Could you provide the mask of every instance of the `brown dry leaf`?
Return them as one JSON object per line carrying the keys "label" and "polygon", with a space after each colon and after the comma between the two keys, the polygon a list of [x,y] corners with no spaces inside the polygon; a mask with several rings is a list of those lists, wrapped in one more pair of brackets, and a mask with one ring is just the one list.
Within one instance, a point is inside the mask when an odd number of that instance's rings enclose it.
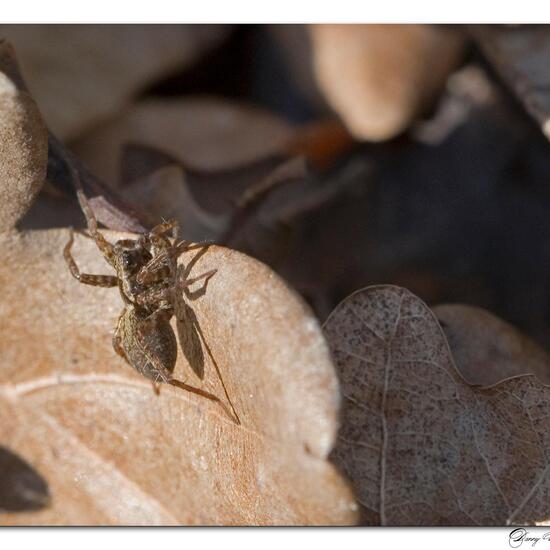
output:
{"label": "brown dry leaf", "polygon": [[139,204],[142,208],[157,219],[176,219],[180,222],[181,234],[187,240],[198,241],[214,239],[222,234],[226,230],[228,221],[224,215],[217,216],[199,205],[192,194],[185,180],[185,173],[181,166],[175,164],[160,168],[145,178],[135,182],[131,185],[120,190],[122,196],[135,204]]}
{"label": "brown dry leaf", "polygon": [[378,141],[393,137],[407,128],[412,121],[426,109],[442,89],[447,77],[460,60],[464,44],[461,34],[456,31],[429,25],[343,25],[321,24],[309,26],[312,48],[314,73],[319,87],[330,105],[340,116],[351,133],[358,139]]}
{"label": "brown dry leaf", "polygon": [[139,146],[126,146],[124,150],[122,169],[123,183],[118,192],[133,204],[137,204],[154,219],[176,219],[180,222],[181,234],[185,239],[194,241],[215,240],[219,242],[231,236],[251,217],[255,214],[271,193],[279,188],[306,179],[307,173],[304,158],[285,159],[278,156],[272,156],[229,170],[203,172],[189,169],[164,153],[151,148]]}
{"label": "brown dry leaf", "polygon": [[[62,223],[63,219],[74,219],[75,209],[70,206],[56,203],[68,191],[73,197],[75,188],[81,186],[91,195],[90,202],[94,207],[98,220],[113,229],[129,231],[144,231],[150,221],[136,208],[124,203],[100,181],[87,170],[46,127],[36,104],[28,91],[18,65],[13,47],[6,40],[0,39],[0,155],[3,161],[0,168],[0,231],[13,228],[17,222],[19,228],[31,225],[35,228],[44,223]],[[46,192],[38,194],[42,188]]]}
{"label": "brown dry leaf", "polygon": [[232,27],[221,25],[0,25],[0,36],[9,39],[15,47],[30,89],[51,129],[62,139],[74,138],[92,125],[116,112],[137,92],[155,79],[162,78],[170,72],[190,65],[196,58],[221,41]]}
{"label": "brown dry leaf", "polygon": [[509,377],[526,374],[535,374],[544,384],[550,384],[550,358],[547,352],[534,341],[511,325],[484,309],[468,305],[451,304],[437,306],[432,309],[444,331],[456,365],[465,379],[471,384],[490,385]]}
{"label": "brown dry leaf", "polygon": [[550,96],[549,91],[550,77],[548,71],[548,67],[550,60],[550,41],[547,25],[484,25],[471,27],[472,34],[488,59],[494,66],[508,85],[512,89],[523,104],[526,110],[538,121],[546,137],[550,139]]}
{"label": "brown dry leaf", "polygon": [[282,151],[293,133],[292,125],[267,111],[235,102],[214,98],[195,97],[197,98],[150,100],[139,102],[124,111],[116,118],[74,143],[73,150],[99,177],[113,184],[119,181],[119,168],[122,147],[127,143],[144,145],[161,150],[186,166],[197,170],[214,171],[233,168]]}
{"label": "brown dry leaf", "polygon": [[529,375],[512,378],[491,387],[468,386],[456,370],[446,339],[434,315],[422,301],[405,289],[392,286],[373,286],[352,294],[335,309],[324,326],[339,373],[344,398],[343,423],[332,459],[353,480],[365,523],[392,525],[492,525],[550,523],[550,389]]}
{"label": "brown dry leaf", "polygon": [[19,73],[12,48],[6,41],[0,39],[0,157],[2,161],[0,165],[0,231],[11,229],[27,211],[35,199],[45,180],[47,163],[48,147],[47,131],[35,103],[25,88]]}
{"label": "brown dry leaf", "polygon": [[[21,457],[41,474],[48,486],[52,504],[38,511],[0,514],[1,524],[345,524],[356,522],[356,504],[347,485],[327,459],[336,436],[339,398],[337,378],[321,331],[309,308],[266,266],[237,252],[217,247],[186,252],[182,261],[190,278],[217,268],[204,293],[200,282],[191,287],[190,297],[181,297],[197,319],[185,341],[197,344],[197,335],[204,334],[202,382],[190,371],[185,355],[194,363],[193,353],[179,354],[175,377],[215,394],[227,404],[213,361],[221,372],[230,398],[243,424],[235,425],[216,403],[164,384],[158,397],[148,382],[116,355],[111,346],[112,333],[122,306],[117,290],[81,285],[70,276],[61,254],[69,233],[64,229],[0,235],[0,285],[3,290],[0,311],[0,418],[10,420],[0,422],[0,445]],[[110,273],[92,240],[76,235],[74,256],[84,272]],[[104,231],[111,241],[126,235]]]}
{"label": "brown dry leaf", "polygon": [[50,132],[48,144],[49,148],[47,178],[54,196],[67,195],[74,199],[75,190],[82,188],[88,197],[97,219],[109,229],[140,233],[155,225],[155,220],[150,218],[136,205],[130,205],[124,201],[107,185],[99,179],[62,143]]}
{"label": "brown dry leaf", "polygon": [[222,213],[227,211],[229,207],[233,206],[246,191],[268,177],[289,159],[284,155],[270,155],[233,168],[218,170],[195,170],[162,151],[151,147],[132,144],[127,144],[122,148],[121,165],[121,177],[119,183],[122,192],[126,192],[127,188],[154,175],[157,171],[174,165],[179,166],[184,173],[186,185],[190,188],[190,192],[197,197],[198,202],[206,206],[215,213]]}

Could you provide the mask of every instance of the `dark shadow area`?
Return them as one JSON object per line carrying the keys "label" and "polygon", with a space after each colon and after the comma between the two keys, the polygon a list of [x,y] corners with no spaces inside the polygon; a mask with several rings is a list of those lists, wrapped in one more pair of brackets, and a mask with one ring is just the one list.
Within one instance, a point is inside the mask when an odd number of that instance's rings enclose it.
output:
{"label": "dark shadow area", "polygon": [[[180,347],[189,364],[196,375],[202,380],[204,379],[205,358],[204,349],[210,359],[222,386],[226,398],[230,405],[230,412],[219,398],[196,388],[192,388],[178,381],[172,381],[173,385],[204,396],[219,403],[227,414],[236,424],[240,424],[240,420],[227,391],[219,366],[207,342],[197,317],[191,306],[185,302],[183,295],[191,302],[205,295],[209,280],[215,275],[215,271],[197,275],[191,279],[190,274],[201,257],[207,252],[209,245],[197,245],[198,251],[186,266],[182,265],[178,266],[178,280],[182,281],[182,294],[177,293],[176,314],[176,323]],[[197,290],[191,291],[188,285],[192,284],[202,279],[204,280]]]}
{"label": "dark shadow area", "polygon": [[200,336],[197,329],[198,325],[198,321],[193,309],[186,304],[183,300],[180,300],[178,306],[178,313],[176,323],[180,347],[193,371],[201,380],[204,378],[204,356]]}
{"label": "dark shadow area", "polygon": [[253,77],[252,73],[251,60],[256,50],[258,25],[239,25],[218,45],[203,55],[194,63],[190,67],[173,74],[141,92],[143,96],[158,96],[171,97],[183,95],[196,95],[200,94],[219,95],[236,98],[245,97]]}
{"label": "dark shadow area", "polygon": [[[245,24],[236,26],[225,40],[202,56],[189,67],[170,75],[166,78],[141,92],[141,97],[172,97],[206,95],[223,97],[244,102],[248,101],[278,113],[298,123],[315,119],[315,108],[303,94],[296,83],[274,34],[267,25]],[[294,39],[302,39],[302,48],[306,49],[310,47],[309,42],[303,37],[298,29],[302,25],[286,25],[284,27],[297,29],[292,33],[297,35]]]}
{"label": "dark shadow area", "polygon": [[5,447],[0,445],[0,512],[27,512],[39,510],[46,507],[50,504],[51,498],[47,482],[34,468],[23,459]]}

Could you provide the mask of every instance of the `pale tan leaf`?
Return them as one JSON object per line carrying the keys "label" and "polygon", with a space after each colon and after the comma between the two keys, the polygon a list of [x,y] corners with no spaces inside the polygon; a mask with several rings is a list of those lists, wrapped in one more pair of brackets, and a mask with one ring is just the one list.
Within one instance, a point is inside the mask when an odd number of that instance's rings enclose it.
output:
{"label": "pale tan leaf", "polygon": [[471,384],[490,385],[509,377],[526,374],[535,374],[544,384],[550,384],[550,355],[534,341],[511,325],[484,309],[472,306],[455,304],[437,306],[432,309],[443,329],[451,350],[456,365],[465,379]]}
{"label": "pale tan leaf", "polygon": [[186,181],[186,176],[182,167],[178,165],[170,165],[158,169],[147,177],[128,186],[120,189],[121,195],[133,203],[141,205],[155,219],[177,219],[180,223],[182,236],[189,240],[203,240],[214,239],[223,234],[229,226],[230,217],[229,213],[216,215],[208,211],[199,204],[193,195]]}
{"label": "pale tan leaf", "polygon": [[412,121],[426,109],[442,89],[449,74],[456,66],[462,54],[464,42],[459,32],[430,25],[363,25],[321,24],[309,26],[312,48],[312,61],[317,84],[329,104],[340,116],[351,133],[358,139],[378,141],[393,137],[407,128]]}
{"label": "pale tan leaf", "polygon": [[[192,373],[185,357],[194,361],[192,354],[179,353],[174,377],[211,392],[227,403],[214,363],[218,367],[242,424],[238,426],[228,418],[217,403],[164,384],[157,396],[149,381],[130,368],[111,348],[112,333],[122,304],[117,290],[82,285],[70,276],[61,254],[69,235],[66,229],[0,235],[2,297],[0,304],[0,445],[21,457],[45,479],[51,496],[51,505],[36,511],[0,513],[0,524],[345,524],[356,521],[355,503],[347,485],[327,459],[336,435],[339,399],[337,378],[319,325],[305,304],[265,265],[229,249],[213,247],[187,252],[182,260],[190,278],[217,268],[205,291],[200,282],[190,288],[190,297],[181,296],[196,318],[192,340],[203,338],[203,381]],[[83,272],[110,273],[92,240],[76,235],[74,255]],[[111,241],[123,235],[104,231]]]}
{"label": "pale tan leaf", "polygon": [[0,40],[0,156],[1,160],[0,165],[0,231],[11,229],[20,218],[28,211],[44,182],[46,174],[48,147],[47,131],[35,103],[25,88],[18,70],[12,47],[5,40]]}
{"label": "pale tan leaf", "polygon": [[98,176],[112,183],[119,181],[119,166],[122,146],[128,142],[158,148],[190,168],[212,171],[233,168],[272,154],[280,153],[292,135],[292,126],[282,119],[267,111],[231,101],[213,98],[195,97],[196,98],[147,100],[140,102],[123,111],[119,116],[88,134],[74,144],[74,150],[80,158],[86,162]]}
{"label": "pale tan leaf", "polygon": [[37,102],[49,127],[62,139],[74,138],[85,129],[116,112],[137,92],[155,79],[161,78],[170,72],[188,66],[200,55],[219,42],[229,32],[230,26],[194,25],[0,25],[0,35],[11,41],[15,47],[30,90]]}
{"label": "pale tan leaf", "polygon": [[485,388],[468,385],[455,368],[446,339],[434,315],[424,303],[405,289],[392,286],[375,286],[356,292],[343,301],[330,316],[324,327],[339,373],[344,399],[343,422],[332,459],[353,481],[363,513],[363,522],[390,525],[489,525],[549,523],[550,514],[550,388],[541,384],[534,376],[519,376]]}
{"label": "pale tan leaf", "polygon": [[[133,203],[138,204],[154,219],[177,219],[180,225],[182,237],[188,240],[197,241],[213,240],[225,243],[240,230],[247,220],[256,214],[274,191],[284,187],[280,194],[289,195],[288,186],[306,179],[307,173],[304,158],[284,159],[280,157],[268,157],[232,170],[201,172],[190,170],[161,154],[144,147],[131,147],[134,167],[127,174],[143,171],[145,175],[120,188],[119,193]],[[276,217],[276,206],[271,203],[269,209]],[[137,158],[140,150],[144,157],[141,162]]]}

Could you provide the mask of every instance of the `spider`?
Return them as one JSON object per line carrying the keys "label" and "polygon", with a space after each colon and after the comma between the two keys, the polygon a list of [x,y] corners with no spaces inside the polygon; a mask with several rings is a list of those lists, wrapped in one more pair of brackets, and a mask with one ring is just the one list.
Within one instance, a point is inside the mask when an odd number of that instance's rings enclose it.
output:
{"label": "spider", "polygon": [[[202,246],[179,240],[179,223],[175,220],[165,221],[136,239],[120,239],[113,245],[99,232],[95,216],[82,189],[77,189],[77,196],[86,219],[89,234],[109,264],[114,268],[116,275],[96,275],[81,273],[71,253],[74,237],[72,228],[63,253],[71,273],[79,282],[93,286],[112,287],[118,286],[124,307],[119,317],[113,339],[114,350],[134,369],[153,381],[155,392],[159,392],[156,383],[165,382],[218,402],[228,414],[227,410],[218,398],[209,393],[172,379],[177,357],[177,342],[170,321],[176,312],[176,292],[204,279],[206,284],[217,271],[212,270],[194,278],[183,281],[178,276],[177,259],[183,252]],[[231,403],[235,418],[229,415],[236,423],[240,423]]]}

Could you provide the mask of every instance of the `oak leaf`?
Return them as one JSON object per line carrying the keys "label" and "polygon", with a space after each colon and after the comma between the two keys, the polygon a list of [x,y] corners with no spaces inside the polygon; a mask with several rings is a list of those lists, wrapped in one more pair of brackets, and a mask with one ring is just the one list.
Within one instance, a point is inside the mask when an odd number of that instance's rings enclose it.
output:
{"label": "oak leaf", "polygon": [[510,324],[482,308],[458,304],[446,304],[433,307],[433,311],[442,327],[450,347],[455,363],[463,377],[470,383],[484,385],[494,384],[509,377],[526,374],[535,374],[544,384],[550,384],[550,355],[533,340]]}
{"label": "oak leaf", "polygon": [[30,89],[51,129],[64,140],[73,139],[92,126],[117,112],[137,93],[157,79],[166,77],[170,72],[190,66],[196,59],[221,42],[232,27],[225,25],[65,25],[0,25],[0,35],[11,41],[15,47]]}
{"label": "oak leaf", "polygon": [[[214,246],[188,252],[181,258],[186,275],[193,277],[212,269],[218,269],[205,289],[199,281],[181,296],[189,315],[177,330],[191,348],[179,354],[174,377],[216,395],[230,408],[216,371],[219,370],[242,425],[236,425],[217,403],[165,384],[157,396],[149,383],[112,351],[111,336],[122,305],[117,290],[84,286],[71,277],[61,255],[69,234],[66,229],[0,235],[2,296],[0,307],[0,444],[39,472],[47,484],[50,504],[37,510],[0,512],[1,524],[272,524],[346,524],[356,522],[356,505],[347,484],[327,460],[336,435],[339,399],[337,378],[319,325],[307,307],[268,267],[235,251]],[[76,234],[74,257],[84,272],[110,273],[92,240]],[[111,241],[127,235],[104,231]]]}
{"label": "oak leaf", "polygon": [[311,43],[313,68],[317,84],[327,102],[341,117],[349,131],[359,140],[380,141],[391,138],[402,132],[420,115],[427,109],[441,91],[449,74],[458,64],[462,55],[464,42],[459,32],[430,25],[364,25],[318,24],[308,26]]}
{"label": "oak leaf", "polygon": [[[123,174],[138,176],[121,187],[119,193],[133,203],[138,204],[154,219],[176,219],[180,222],[181,233],[186,239],[196,241],[213,240],[226,244],[231,236],[241,228],[245,221],[256,214],[259,209],[279,187],[285,188],[279,194],[288,195],[297,182],[306,178],[307,174],[304,158],[268,157],[232,170],[214,171],[198,171],[190,169],[162,153],[149,148],[132,146],[125,148],[127,160],[123,165]],[[274,211],[274,205],[270,202],[269,209]]]}
{"label": "oak leaf", "polygon": [[18,69],[13,49],[5,40],[0,40],[0,157],[2,161],[0,165],[0,231],[10,230],[19,219],[23,217],[35,199],[43,184],[46,174],[48,147],[47,131],[36,105],[26,89]]}
{"label": "oak leaf", "polygon": [[363,523],[390,525],[492,525],[550,523],[550,389],[531,375],[510,378],[490,387],[473,386],[466,383],[456,369],[446,339],[434,315],[422,301],[405,289],[392,286],[374,286],[358,291],[344,300],[329,317],[324,327],[339,373],[344,400],[343,421],[332,459],[353,481],[362,510]]}
{"label": "oak leaf", "polygon": [[234,168],[280,152],[293,134],[293,127],[283,119],[266,110],[233,101],[204,97],[191,97],[183,99],[153,99],[137,102],[81,139],[74,143],[74,151],[100,178],[113,183],[119,180],[119,165],[122,147],[128,143],[144,145],[161,150],[186,166],[198,170],[215,171]]}

